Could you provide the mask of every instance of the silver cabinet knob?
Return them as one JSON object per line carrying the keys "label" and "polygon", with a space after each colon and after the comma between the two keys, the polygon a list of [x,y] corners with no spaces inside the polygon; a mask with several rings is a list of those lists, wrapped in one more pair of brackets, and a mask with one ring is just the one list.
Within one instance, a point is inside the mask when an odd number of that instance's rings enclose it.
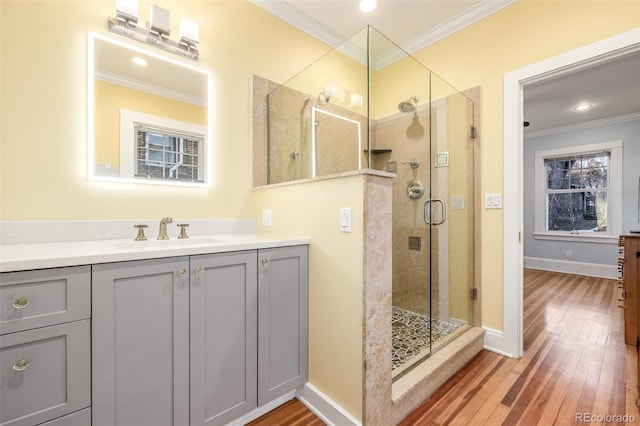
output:
{"label": "silver cabinet knob", "polygon": [[14,363],[12,367],[12,370],[19,372],[26,370],[29,366],[29,360],[24,358],[21,358],[14,362]]}
{"label": "silver cabinet knob", "polygon": [[270,264],[270,260],[267,258],[263,258],[261,262],[263,266],[268,266]]}
{"label": "silver cabinet knob", "polygon": [[25,297],[20,297],[13,300],[12,305],[14,309],[19,310],[25,309],[29,304],[29,300]]}
{"label": "silver cabinet knob", "polygon": [[183,277],[187,276],[188,272],[186,268],[181,268],[177,273],[177,274],[179,277]]}
{"label": "silver cabinet knob", "polygon": [[196,275],[197,274],[202,274],[204,272],[204,268],[203,266],[199,266],[195,268]]}

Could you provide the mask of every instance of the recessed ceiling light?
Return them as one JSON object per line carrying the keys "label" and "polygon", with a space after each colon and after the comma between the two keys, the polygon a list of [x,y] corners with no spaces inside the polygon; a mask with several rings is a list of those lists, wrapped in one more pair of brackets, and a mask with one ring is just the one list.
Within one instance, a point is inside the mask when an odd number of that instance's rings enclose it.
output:
{"label": "recessed ceiling light", "polygon": [[374,10],[377,6],[377,4],[376,0],[361,0],[359,4],[359,7],[362,12],[370,12]]}
{"label": "recessed ceiling light", "polygon": [[134,57],[131,59],[134,64],[141,66],[147,66],[148,64],[148,63],[144,58],[138,57]]}
{"label": "recessed ceiling light", "polygon": [[574,106],[574,110],[579,111],[581,111],[589,109],[592,107],[592,104],[582,104],[575,107]]}

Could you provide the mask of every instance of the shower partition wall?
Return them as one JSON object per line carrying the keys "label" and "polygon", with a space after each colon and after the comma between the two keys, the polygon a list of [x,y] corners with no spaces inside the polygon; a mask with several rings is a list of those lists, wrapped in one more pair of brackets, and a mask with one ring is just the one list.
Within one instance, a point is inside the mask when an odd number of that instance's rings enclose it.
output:
{"label": "shower partition wall", "polygon": [[393,182],[393,287],[392,291],[393,365],[389,367],[396,378],[473,324],[473,302],[470,297],[474,284],[474,184],[473,102],[370,26],[281,85],[254,77],[254,93],[263,93],[262,107],[254,110],[255,122],[263,122],[265,138],[257,141],[254,128],[254,145],[263,145],[267,158],[267,165],[256,180],[271,184],[315,177],[366,168],[396,172]]}

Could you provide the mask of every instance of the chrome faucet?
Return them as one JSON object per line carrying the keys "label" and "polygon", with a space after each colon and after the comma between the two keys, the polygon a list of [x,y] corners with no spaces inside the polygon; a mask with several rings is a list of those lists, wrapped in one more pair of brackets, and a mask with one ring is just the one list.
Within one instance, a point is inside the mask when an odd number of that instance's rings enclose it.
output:
{"label": "chrome faucet", "polygon": [[169,239],[168,235],[167,234],[167,223],[171,223],[173,222],[172,217],[165,217],[161,219],[159,229],[159,234],[157,238],[159,240],[165,240]]}

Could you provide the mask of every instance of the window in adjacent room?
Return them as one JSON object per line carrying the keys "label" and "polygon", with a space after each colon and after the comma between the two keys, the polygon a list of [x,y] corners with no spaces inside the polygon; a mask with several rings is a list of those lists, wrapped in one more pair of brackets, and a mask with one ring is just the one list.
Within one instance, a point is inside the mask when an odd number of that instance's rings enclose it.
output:
{"label": "window in adjacent room", "polygon": [[536,217],[535,237],[546,239],[588,239],[595,241],[612,238],[619,234],[621,217],[622,141],[535,152],[535,171],[536,193],[535,201]]}

